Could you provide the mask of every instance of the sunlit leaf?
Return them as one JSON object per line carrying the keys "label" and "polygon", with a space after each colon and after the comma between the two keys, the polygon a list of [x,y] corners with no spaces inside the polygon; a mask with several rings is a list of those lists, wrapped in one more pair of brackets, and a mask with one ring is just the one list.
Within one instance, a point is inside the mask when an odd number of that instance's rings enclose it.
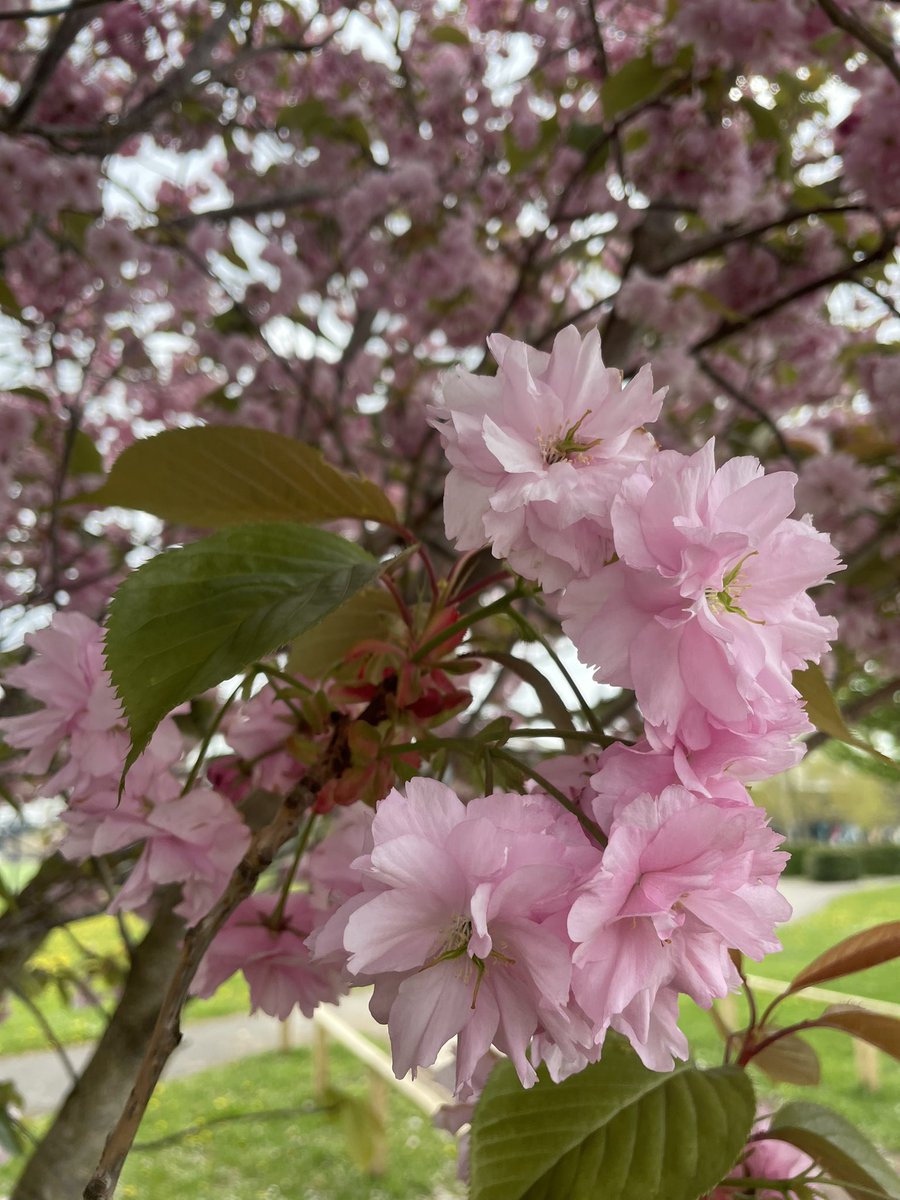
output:
{"label": "sunlit leaf", "polygon": [[77,499],[97,507],[118,506],[143,510],[166,520],[201,528],[219,528],[248,522],[284,520],[315,522],[347,517],[393,523],[397,517],[386,495],[373,484],[329,465],[314,447],[269,431],[231,426],[206,426],[169,430],[134,443],[122,452],[101,488]]}
{"label": "sunlit leaf", "polygon": [[898,765],[852,733],[845,721],[821,670],[817,665],[810,663],[805,670],[793,672],[793,683],[803,698],[808,717],[817,730],[831,737],[863,751],[892,766]]}
{"label": "sunlit leaf", "polygon": [[900,957],[900,920],[884,923],[846,938],[826,951],[796,975],[787,991],[794,992],[809,986],[848,975]]}

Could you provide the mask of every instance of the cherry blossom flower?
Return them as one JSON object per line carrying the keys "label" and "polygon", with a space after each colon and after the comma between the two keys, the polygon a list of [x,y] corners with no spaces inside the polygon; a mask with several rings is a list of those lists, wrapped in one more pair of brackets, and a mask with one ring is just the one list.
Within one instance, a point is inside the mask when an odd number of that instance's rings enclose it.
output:
{"label": "cherry blossom flower", "polygon": [[537,1077],[525,1051],[538,1029],[566,1029],[571,973],[571,943],[551,918],[567,909],[573,889],[598,859],[577,822],[546,796],[496,793],[464,805],[450,788],[431,779],[414,779],[407,787],[405,795],[395,789],[380,803],[372,826],[373,850],[354,863],[363,878],[363,891],[337,911],[330,924],[341,928],[349,972],[375,982],[372,1012],[388,1024],[397,1076],[433,1062],[441,1046],[457,1034],[457,1092],[464,1093],[482,1056],[492,1044],[510,1056],[524,1085],[530,1086]]}
{"label": "cherry blossom flower", "polygon": [[225,980],[240,969],[250,987],[251,1012],[261,1010],[284,1021],[296,1005],[306,1017],[311,1017],[319,1003],[336,1001],[341,989],[341,978],[338,973],[311,960],[305,941],[317,917],[309,896],[302,892],[291,892],[278,913],[278,896],[273,894],[256,895],[243,902],[229,918],[213,941],[192,984],[192,994],[203,997],[211,996]]}
{"label": "cherry blossom flower", "polygon": [[807,728],[791,678],[792,671],[820,658],[837,632],[834,619],[820,616],[806,592],[838,568],[838,558],[827,536],[816,531],[807,520],[790,520],[796,476],[784,471],[766,476],[756,458],[734,458],[716,472],[712,440],[693,457],[665,450],[627,476],[611,509],[618,559],[588,579],[571,582],[561,602],[565,628],[584,661],[596,664],[598,680],[635,689],[651,744],[672,747],[676,741],[691,751],[708,747],[719,730],[761,738],[771,729],[801,732]]}
{"label": "cherry blossom flower", "polygon": [[144,850],[123,887],[114,899],[109,911],[140,911],[151,903],[157,890],[169,884],[181,884],[182,897],[175,910],[190,925],[196,924],[212,907],[220,897],[249,844],[250,834],[231,804],[209,789],[196,789],[167,803],[152,806],[145,814],[124,815],[121,821],[104,823],[105,853],[145,839]]}
{"label": "cherry blossom flower", "polygon": [[[598,1042],[610,1025],[628,1034],[638,1052],[650,1048],[650,1064],[659,1070],[669,1066],[681,1035],[676,1036],[673,994],[684,991],[704,1007],[739,982],[726,952],[732,946],[757,959],[779,947],[773,926],[790,915],[790,907],[775,888],[786,857],[775,849],[782,838],[767,828],[765,813],[756,807],[717,800],[703,801],[675,784],[655,797],[645,793],[626,805],[613,822],[601,864],[571,906],[567,930],[575,942],[573,988],[576,999],[593,1022]],[[651,1028],[654,1020],[669,1028],[671,1051],[666,1062]]]}
{"label": "cherry blossom flower", "polygon": [[550,355],[496,333],[488,341],[499,368],[495,378],[476,376],[459,369],[445,381],[442,402],[432,411],[432,423],[440,430],[451,468],[444,491],[446,532],[461,550],[475,549],[490,540],[495,557],[506,558],[517,572],[553,590],[598,568],[611,552],[609,507],[626,471],[653,453],[655,442],[641,427],[657,417],[664,393],[653,393],[649,366],[623,387],[621,373],[604,367],[596,330],[582,337],[573,326],[558,333]]}

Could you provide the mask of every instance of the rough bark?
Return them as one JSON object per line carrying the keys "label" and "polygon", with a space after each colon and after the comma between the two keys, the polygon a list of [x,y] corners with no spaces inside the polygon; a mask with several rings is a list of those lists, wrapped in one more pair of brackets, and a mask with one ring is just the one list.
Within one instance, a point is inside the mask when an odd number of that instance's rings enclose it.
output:
{"label": "rough bark", "polygon": [[164,995],[178,959],[183,930],[182,923],[167,910],[157,917],[134,955],[123,996],[88,1065],[73,1088],[28,1163],[11,1196],[11,1200],[79,1200],[101,1154],[107,1133],[114,1125],[127,1100],[135,1080]]}

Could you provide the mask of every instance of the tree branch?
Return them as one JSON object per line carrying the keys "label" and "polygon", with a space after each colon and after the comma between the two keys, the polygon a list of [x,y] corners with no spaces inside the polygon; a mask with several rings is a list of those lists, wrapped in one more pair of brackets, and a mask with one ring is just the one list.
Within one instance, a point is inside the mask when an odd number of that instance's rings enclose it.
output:
{"label": "tree branch", "polygon": [[333,192],[318,185],[292,191],[277,193],[269,196],[238,202],[222,208],[188,213],[182,216],[159,222],[161,228],[191,228],[204,221],[226,222],[235,219],[255,216],[272,212],[283,211],[296,207],[335,197]]}
{"label": "tree branch", "polygon": [[[338,716],[328,745],[300,782],[287,794],[275,819],[256,834],[246,855],[236,869],[222,897],[203,919],[186,933],[180,957],[170,981],[129,1098],[108,1138],[96,1169],[83,1192],[83,1200],[110,1200],[150,1099],[168,1060],[180,1040],[180,1016],[194,976],[211,942],[235,908],[251,894],[261,873],[272,863],[278,851],[296,832],[302,816],[313,808],[318,794],[327,782],[340,776],[347,762],[349,718]],[[375,724],[382,717],[385,691],[380,688],[357,720]]]}
{"label": "tree branch", "polygon": [[70,3],[44,9],[25,8],[0,12],[0,21],[24,20],[46,18],[79,12],[89,8],[98,7],[110,2],[120,2],[120,0],[72,0]]}
{"label": "tree branch", "polygon": [[817,0],[818,5],[826,14],[834,25],[847,32],[885,65],[896,81],[900,85],[900,64],[895,57],[889,44],[881,39],[878,34],[854,15],[840,8],[834,0]]}
{"label": "tree branch", "polygon": [[36,105],[44,89],[80,31],[94,17],[92,10],[108,3],[117,3],[121,0],[92,0],[91,3],[71,3],[64,11],[63,18],[54,30],[49,42],[36,62],[28,79],[24,84],[17,99],[8,111],[4,126],[7,131],[17,128]]}
{"label": "tree branch", "polygon": [[753,310],[734,319],[725,319],[708,335],[690,347],[689,353],[696,355],[735,334],[741,332],[756,322],[772,315],[793,302],[822,289],[843,282],[852,281],[855,273],[867,265],[886,257],[895,245],[896,230],[891,229],[884,231],[877,247],[859,261],[851,262],[825,276],[809,281]]}
{"label": "tree branch", "polygon": [[797,466],[796,457],[773,418],[762,406],[752,400],[731,383],[701,355],[695,353],[694,358],[702,372],[722,391],[738,404],[752,413],[767,426],[774,436],[783,454],[793,465]]}

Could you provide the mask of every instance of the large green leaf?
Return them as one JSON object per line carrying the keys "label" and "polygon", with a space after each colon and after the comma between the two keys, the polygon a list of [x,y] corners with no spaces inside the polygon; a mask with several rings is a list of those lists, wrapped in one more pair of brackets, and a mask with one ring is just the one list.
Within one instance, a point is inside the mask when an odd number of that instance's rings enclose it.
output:
{"label": "large green leaf", "polygon": [[610,1035],[601,1062],[555,1086],[543,1073],[535,1088],[523,1090],[509,1061],[501,1063],[492,1073],[473,1117],[471,1152],[471,1200],[624,1200],[696,1200],[724,1177],[735,1162],[750,1131],[754,1114],[754,1094],[746,1073],[734,1066],[705,1071],[687,1065],[667,1073],[647,1070],[624,1039]]}
{"label": "large green leaf", "polygon": [[132,746],[126,766],[131,764],[147,743],[160,720],[176,706],[236,674],[316,624],[378,575],[378,562],[353,543],[328,532],[288,523],[271,523],[228,529],[201,541],[162,553],[128,576],[117,591],[109,611],[105,658],[131,730]]}
{"label": "large green leaf", "polygon": [[231,426],[202,426],[171,430],[135,442],[121,453],[100,489],[76,499],[95,507],[118,506],[143,510],[171,522],[214,529],[251,522],[288,520],[314,522],[347,517],[393,523],[397,518],[390,501],[376,485],[332,467],[314,447],[269,431]]}
{"label": "large green leaf", "polygon": [[900,1178],[879,1153],[855,1127],[835,1112],[808,1102],[793,1102],[786,1105],[773,1116],[769,1129],[770,1136],[789,1143],[804,1151],[822,1167],[826,1176],[837,1183],[856,1200],[872,1200],[877,1197],[900,1200]]}

